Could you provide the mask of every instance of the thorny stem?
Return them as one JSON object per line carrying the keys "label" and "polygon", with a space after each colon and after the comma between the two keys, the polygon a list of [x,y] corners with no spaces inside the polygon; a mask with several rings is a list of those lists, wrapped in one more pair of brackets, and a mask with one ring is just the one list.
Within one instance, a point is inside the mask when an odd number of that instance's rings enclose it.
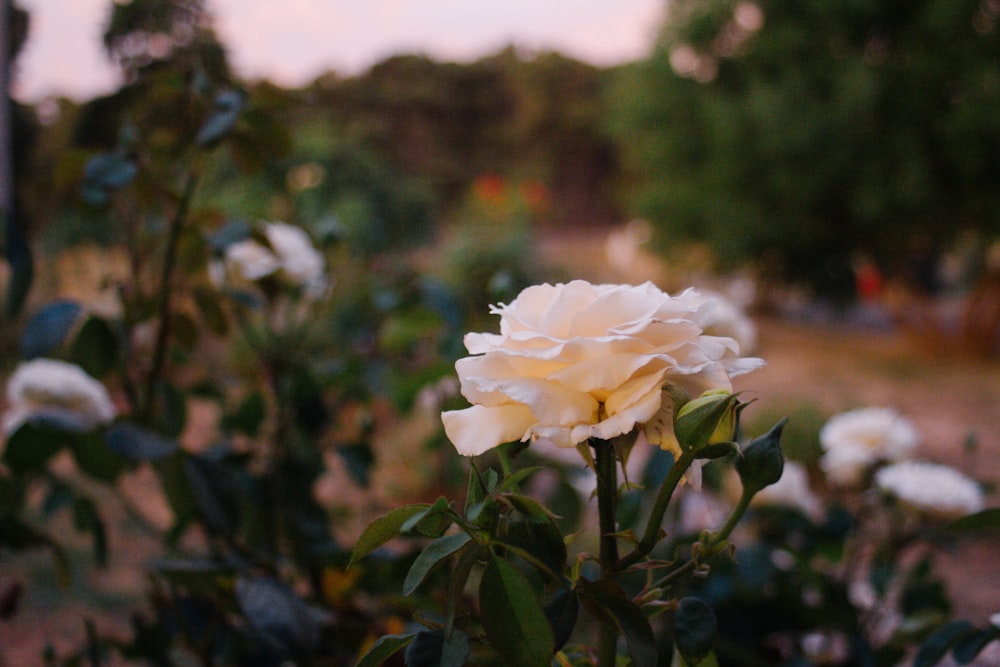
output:
{"label": "thorny stem", "polygon": [[[618,559],[616,509],[617,489],[617,463],[613,443],[603,440],[593,439],[589,442],[595,451],[595,459],[600,537],[599,558],[603,577],[613,577],[617,567]],[[599,627],[598,650],[598,667],[614,667],[616,660],[618,632],[617,628],[611,624],[601,623]]]}
{"label": "thorny stem", "polygon": [[639,542],[634,549],[617,563],[617,569],[625,569],[650,553],[660,539],[662,521],[673,494],[683,475],[694,460],[695,452],[684,452],[675,462],[661,485],[644,533]]}

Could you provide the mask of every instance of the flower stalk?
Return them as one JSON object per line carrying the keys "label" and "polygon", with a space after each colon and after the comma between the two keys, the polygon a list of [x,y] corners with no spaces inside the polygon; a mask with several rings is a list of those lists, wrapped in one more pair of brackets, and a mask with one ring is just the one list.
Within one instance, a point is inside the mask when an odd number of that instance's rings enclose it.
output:
{"label": "flower stalk", "polygon": [[[599,556],[602,578],[613,578],[618,568],[616,505],[618,489],[617,478],[617,463],[614,447],[610,441],[591,438],[590,443],[595,453],[595,467],[600,537]],[[598,650],[598,667],[614,667],[616,661],[618,630],[613,624],[601,623],[599,627]]]}

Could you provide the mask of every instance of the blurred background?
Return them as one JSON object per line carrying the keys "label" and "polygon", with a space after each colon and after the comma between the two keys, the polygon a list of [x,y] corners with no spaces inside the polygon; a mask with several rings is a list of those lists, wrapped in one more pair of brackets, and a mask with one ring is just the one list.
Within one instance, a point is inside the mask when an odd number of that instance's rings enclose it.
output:
{"label": "blurred background", "polygon": [[[201,229],[218,230],[231,220],[283,220],[302,227],[328,252],[339,294],[330,330],[373,364],[364,386],[379,385],[401,414],[415,405],[419,388],[446,374],[461,351],[461,332],[494,327],[486,307],[540,280],[653,281],[670,292],[695,284],[724,293],[754,318],[758,330],[751,351],[770,365],[741,384],[759,395],[760,413],[795,413],[803,429],[818,427],[829,414],[863,404],[890,404],[911,416],[924,434],[925,454],[994,480],[1000,473],[1000,55],[1000,0],[662,0],[530,2],[251,0],[20,0],[4,3],[5,85],[13,100],[0,116],[0,184],[6,215],[2,285],[15,285],[30,265],[30,287],[21,296],[26,311],[51,299],[72,299],[115,310],[114,284],[129,273],[127,211],[80,191],[87,163],[97,154],[137,157],[148,179],[171,180],[181,138],[191,139],[191,91],[239,90],[247,97],[233,136],[204,163],[196,199]],[[968,585],[959,610],[981,621],[995,604],[997,589]],[[4,323],[2,371],[12,366],[18,331]],[[136,579],[99,582],[100,586],[134,592]],[[427,494],[418,480],[393,494]],[[365,307],[379,315],[369,328]]]}

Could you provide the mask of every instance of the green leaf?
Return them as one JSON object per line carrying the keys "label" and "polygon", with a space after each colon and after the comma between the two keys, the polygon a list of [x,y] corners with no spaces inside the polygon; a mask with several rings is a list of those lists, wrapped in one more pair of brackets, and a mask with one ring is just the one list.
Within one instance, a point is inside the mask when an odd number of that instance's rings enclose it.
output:
{"label": "green leaf", "polygon": [[687,663],[697,665],[711,652],[717,635],[717,623],[715,615],[711,607],[696,598],[688,597],[680,600],[674,619],[674,627],[675,645],[678,651]]}
{"label": "green leaf", "polygon": [[45,356],[63,344],[72,329],[75,325],[82,310],[80,305],[71,301],[57,301],[46,306],[31,316],[25,325],[20,338],[21,355],[27,359]]}
{"label": "green leaf", "polygon": [[912,667],[933,667],[941,660],[953,644],[973,631],[972,625],[966,621],[957,621],[946,624],[928,637],[921,645],[914,659]]}
{"label": "green leaf", "polygon": [[440,537],[453,522],[449,500],[442,496],[437,499],[435,503],[421,512],[409,518],[400,528],[400,532],[405,534],[413,531],[428,537]]}
{"label": "green leaf", "polygon": [[379,667],[392,656],[409,645],[417,635],[417,633],[410,633],[408,634],[400,634],[386,635],[379,638],[365,654],[359,660],[354,667]]}
{"label": "green leaf", "polygon": [[[719,667],[717,659],[714,650],[710,652],[697,663],[690,662],[684,659],[675,646],[671,667]],[[896,664],[894,662],[885,664]]]}
{"label": "green leaf", "polygon": [[526,520],[535,523],[550,523],[554,520],[551,514],[542,504],[530,497],[525,495],[508,493],[501,496],[511,504],[518,513]]}
{"label": "green leaf", "polygon": [[104,482],[114,482],[126,466],[126,460],[111,450],[103,438],[95,434],[89,434],[72,439],[72,448],[74,459],[81,469],[89,475]]}
{"label": "green leaf", "polygon": [[64,433],[51,429],[38,427],[28,422],[21,425],[8,439],[1,458],[15,471],[39,470],[57,453],[67,444],[68,436]]}
{"label": "green leaf", "polygon": [[[464,511],[468,517],[471,508],[484,500],[486,496],[486,491],[485,482],[473,462],[470,466],[469,478],[467,488],[467,492]],[[470,517],[471,522],[476,520]]]}
{"label": "green leaf", "polygon": [[464,665],[470,651],[469,639],[462,631],[453,630],[447,638],[443,630],[423,630],[417,634],[414,640],[407,648],[405,655],[405,661],[406,667],[460,667]]}
{"label": "green leaf", "polygon": [[118,351],[118,339],[108,322],[100,317],[92,316],[87,319],[75,337],[70,349],[70,356],[73,362],[77,364],[89,374],[95,377],[100,377],[105,375],[113,369]]}
{"label": "green leaf", "polygon": [[983,510],[974,514],[968,515],[955,520],[946,525],[945,529],[952,532],[972,532],[988,530],[996,530],[1000,529],[1000,507]]}
{"label": "green leaf", "polygon": [[348,564],[348,568],[366,555],[400,534],[403,525],[414,516],[423,513],[429,506],[425,504],[413,504],[395,509],[376,519],[365,528],[354,547]]}
{"label": "green leaf", "polygon": [[201,147],[212,147],[226,137],[235,125],[245,104],[245,94],[238,90],[228,90],[219,93],[215,98],[213,111],[204,122],[197,135],[195,141]]}
{"label": "green leaf", "polygon": [[500,539],[500,543],[519,555],[527,554],[540,562],[559,580],[565,566],[567,558],[567,552],[563,536],[554,522],[538,523],[518,521],[509,522],[507,532]]}
{"label": "green leaf", "polygon": [[316,616],[312,613],[307,604],[282,582],[272,577],[241,577],[236,581],[234,589],[236,599],[241,611],[256,635],[272,648],[285,656],[308,655],[315,650],[320,640],[321,629]]}
{"label": "green leaf", "polygon": [[1000,637],[1000,628],[991,625],[988,629],[978,631],[958,639],[954,644],[952,655],[956,662],[963,665],[971,663],[979,654],[987,644]]}
{"label": "green leaf", "polygon": [[579,613],[579,603],[577,591],[573,589],[559,591],[543,609],[553,631],[555,650],[560,650],[569,639],[576,625]]}
{"label": "green leaf", "polygon": [[221,427],[227,431],[235,431],[243,433],[251,437],[257,436],[266,416],[266,402],[260,391],[251,391],[244,396],[235,410],[223,416]]}
{"label": "green leaf", "polygon": [[403,595],[410,595],[423,581],[432,569],[445,559],[449,557],[467,544],[471,540],[471,536],[466,533],[457,533],[457,534],[440,537],[427,545],[414,561],[404,581],[403,590]]}
{"label": "green leaf", "polygon": [[656,641],[651,627],[642,609],[629,599],[620,585],[612,581],[602,579],[596,582],[587,582],[581,589],[581,594],[585,594],[584,600],[589,600],[598,607],[599,616],[604,616],[615,623],[625,639],[635,667],[655,667],[657,663]]}
{"label": "green leaf", "polygon": [[105,442],[110,450],[127,459],[135,461],[157,461],[167,458],[179,450],[179,446],[176,440],[163,436],[134,424],[127,422],[117,422],[108,428],[105,434]]}
{"label": "green leaf", "polygon": [[484,572],[480,583],[479,596],[481,611],[481,621],[492,646],[507,664],[522,667],[548,667],[555,652],[555,644],[552,630],[532,589],[524,576],[509,563],[494,555]]}
{"label": "green leaf", "polygon": [[134,179],[138,171],[136,164],[125,156],[117,153],[104,153],[93,157],[87,163],[84,169],[84,185],[88,188],[105,191],[110,190],[118,190],[128,186]]}
{"label": "green leaf", "polygon": [[503,479],[498,489],[499,492],[512,491],[517,491],[519,483],[544,468],[541,466],[534,466],[517,470],[507,477]]}

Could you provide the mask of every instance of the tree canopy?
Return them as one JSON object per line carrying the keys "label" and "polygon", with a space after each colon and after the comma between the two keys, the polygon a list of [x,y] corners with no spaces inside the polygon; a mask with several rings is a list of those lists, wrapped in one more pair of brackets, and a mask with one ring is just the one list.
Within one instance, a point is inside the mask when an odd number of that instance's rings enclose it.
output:
{"label": "tree canopy", "polygon": [[944,243],[962,229],[1000,233],[1000,61],[999,4],[977,0],[850,1],[812,0],[674,0],[652,57],[622,70],[613,97],[615,125],[636,179],[632,203],[636,210],[658,224],[669,242],[681,237],[708,241],[726,261],[767,256],[789,277],[802,278],[828,294],[844,286],[850,253],[863,250],[887,262],[899,261],[913,242]]}

